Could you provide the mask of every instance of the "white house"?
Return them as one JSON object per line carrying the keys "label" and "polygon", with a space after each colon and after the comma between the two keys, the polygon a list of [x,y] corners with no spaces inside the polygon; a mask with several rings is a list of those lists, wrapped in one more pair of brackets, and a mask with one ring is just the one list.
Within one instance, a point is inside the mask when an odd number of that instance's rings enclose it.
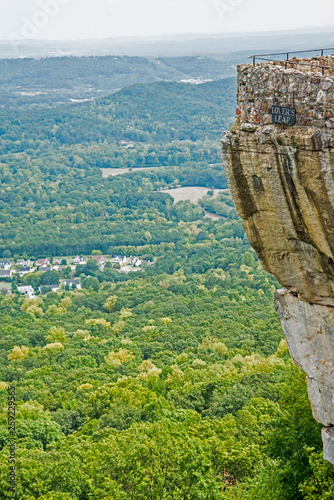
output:
{"label": "white house", "polygon": [[126,256],[116,256],[113,258],[113,262],[116,264],[124,265],[125,264],[127,259],[126,260]]}
{"label": "white house", "polygon": [[142,263],[141,259],[140,258],[131,256],[130,259],[130,265],[132,265],[136,267],[140,267]]}
{"label": "white house", "polygon": [[11,262],[7,260],[1,260],[0,263],[0,268],[5,270],[9,270],[11,267]]}
{"label": "white house", "polygon": [[76,265],[85,265],[86,263],[86,261],[84,257],[82,257],[76,256],[73,260],[73,264]]}
{"label": "white house", "polygon": [[28,298],[35,298],[35,293],[33,288],[31,287],[33,286],[20,286],[22,287],[18,287],[18,291],[23,295],[28,296]]}
{"label": "white house", "polygon": [[29,267],[34,263],[28,259],[29,260],[22,259],[18,259],[17,261],[17,265],[21,267]]}

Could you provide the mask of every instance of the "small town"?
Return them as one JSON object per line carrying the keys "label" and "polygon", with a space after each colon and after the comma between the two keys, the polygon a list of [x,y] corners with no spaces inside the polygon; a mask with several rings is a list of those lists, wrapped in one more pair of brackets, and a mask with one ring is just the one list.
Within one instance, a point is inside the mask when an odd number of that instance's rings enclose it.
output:
{"label": "small town", "polygon": [[56,258],[49,257],[32,260],[28,258],[13,259],[9,257],[0,260],[0,294],[8,294],[16,292],[28,298],[33,298],[40,294],[44,295],[51,292],[57,292],[61,289],[71,291],[82,288],[84,279],[93,277],[90,272],[98,271],[102,272],[112,269],[122,273],[129,274],[130,272],[143,271],[154,263],[150,261],[143,261],[141,258],[134,256],[127,257],[123,255],[107,256],[100,254],[95,251],[93,255],[87,256],[64,257]]}

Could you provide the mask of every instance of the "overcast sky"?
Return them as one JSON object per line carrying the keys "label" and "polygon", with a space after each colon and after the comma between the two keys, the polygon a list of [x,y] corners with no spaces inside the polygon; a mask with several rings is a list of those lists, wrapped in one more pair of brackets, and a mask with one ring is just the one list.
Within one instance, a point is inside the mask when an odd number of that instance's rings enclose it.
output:
{"label": "overcast sky", "polygon": [[262,31],[292,29],[310,26],[323,26],[334,25],[334,0],[255,0],[0,0],[0,39],[22,38],[27,39],[70,39],[101,38],[123,36],[140,36],[182,33],[216,33],[248,31]]}

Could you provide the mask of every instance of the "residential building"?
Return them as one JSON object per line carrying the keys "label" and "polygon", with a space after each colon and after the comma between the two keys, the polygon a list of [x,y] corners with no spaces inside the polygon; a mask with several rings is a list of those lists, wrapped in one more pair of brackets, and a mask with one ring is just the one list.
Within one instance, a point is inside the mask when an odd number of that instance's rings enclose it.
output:
{"label": "residential building", "polygon": [[0,269],[9,270],[11,267],[11,262],[7,260],[1,260],[0,263]]}
{"label": "residential building", "polygon": [[34,263],[28,259],[27,260],[23,259],[18,259],[17,261],[17,265],[21,267],[32,267],[30,266]]}
{"label": "residential building", "polygon": [[133,141],[129,141],[121,140],[120,143],[120,145],[129,149],[131,149],[135,147],[136,143]]}
{"label": "residential building", "polygon": [[127,259],[126,260],[126,256],[115,256],[113,260],[114,263],[117,264],[123,265],[125,264]]}
{"label": "residential building", "polygon": [[48,292],[46,293],[53,292],[57,292],[59,289],[60,288],[59,285],[41,285],[39,288],[40,293],[44,293],[47,288]]}
{"label": "residential building", "polygon": [[43,259],[38,259],[35,264],[36,264],[36,267],[44,266],[48,266],[50,264],[51,258],[45,258]]}
{"label": "residential building", "polygon": [[106,260],[104,255],[93,255],[92,254],[91,259],[99,263],[102,262],[106,263],[105,262],[105,260]]}
{"label": "residential building", "polygon": [[22,287],[18,287],[18,291],[23,295],[28,296],[28,298],[35,298],[35,293],[33,288],[31,287],[33,286],[20,286]]}
{"label": "residential building", "polygon": [[65,289],[65,286],[69,286],[70,289],[76,288],[77,289],[81,289],[80,279],[68,279],[63,281],[63,286]]}
{"label": "residential building", "polygon": [[142,263],[141,259],[140,258],[131,256],[129,261],[130,265],[137,266],[135,267],[140,267]]}
{"label": "residential building", "polygon": [[53,262],[53,269],[58,271],[59,270],[61,265],[62,259],[54,259]]}
{"label": "residential building", "polygon": [[28,266],[24,267],[22,267],[19,269],[19,273],[20,277],[24,276],[26,274],[31,272],[31,268]]}
{"label": "residential building", "polygon": [[94,255],[90,257],[92,258],[91,259],[98,263],[99,269],[101,271],[103,271],[105,266],[106,259],[104,255]]}
{"label": "residential building", "polygon": [[76,265],[85,265],[86,263],[86,261],[84,257],[82,257],[76,256],[73,260],[73,264]]}
{"label": "residential building", "polygon": [[0,279],[11,278],[12,276],[12,272],[13,271],[9,270],[0,269]]}
{"label": "residential building", "polygon": [[38,268],[38,271],[40,271],[44,272],[52,270],[52,267],[46,266],[42,266]]}

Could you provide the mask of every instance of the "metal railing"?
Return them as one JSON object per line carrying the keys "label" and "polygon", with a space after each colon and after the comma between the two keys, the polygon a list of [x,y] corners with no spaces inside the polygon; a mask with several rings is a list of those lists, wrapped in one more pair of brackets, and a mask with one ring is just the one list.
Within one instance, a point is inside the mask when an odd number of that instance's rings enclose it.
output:
{"label": "metal railing", "polygon": [[[310,53],[319,52],[321,57],[324,56],[324,51],[334,50],[334,46],[333,48],[329,48],[313,49],[297,51],[285,52],[275,53],[261,54],[257,54],[247,57],[253,60],[253,67],[256,63],[256,60],[272,62],[280,62],[285,65],[285,69],[287,69],[288,65],[302,65],[314,67],[321,69],[323,76],[325,69],[330,69],[334,70],[334,66],[327,66],[318,64],[296,61],[290,61],[290,55],[293,54]],[[268,60],[267,56],[279,56],[284,54],[287,58],[282,60],[281,59],[277,59],[270,57]]]}

